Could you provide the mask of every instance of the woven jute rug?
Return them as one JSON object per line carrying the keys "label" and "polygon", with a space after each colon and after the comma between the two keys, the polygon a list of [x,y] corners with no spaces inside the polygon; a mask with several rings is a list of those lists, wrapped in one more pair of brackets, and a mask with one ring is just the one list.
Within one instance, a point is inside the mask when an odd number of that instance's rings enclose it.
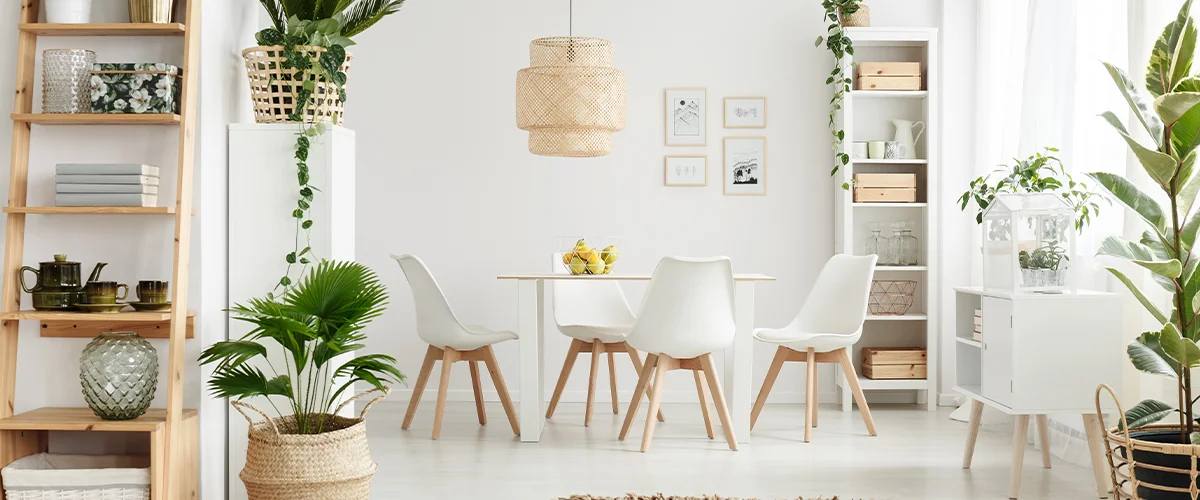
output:
{"label": "woven jute rug", "polygon": [[[630,493],[620,497],[611,497],[584,495],[575,495],[568,497],[559,498],[558,500],[759,500],[754,498],[745,498],[703,495],[705,496],[685,496],[663,495],[661,492],[653,495],[638,495]],[[838,496],[832,497],[796,497],[796,500],[839,500]]]}

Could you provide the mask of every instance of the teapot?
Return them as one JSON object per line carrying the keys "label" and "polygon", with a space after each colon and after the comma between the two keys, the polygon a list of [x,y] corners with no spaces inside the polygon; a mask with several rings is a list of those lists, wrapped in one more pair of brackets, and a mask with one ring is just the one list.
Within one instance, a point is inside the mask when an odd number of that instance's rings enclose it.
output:
{"label": "teapot", "polygon": [[[84,284],[81,280],[81,266],[79,262],[68,261],[66,254],[56,254],[53,261],[39,263],[40,270],[29,266],[22,266],[20,273],[20,282],[23,290],[31,294],[34,310],[72,310],[76,304],[86,303],[86,295],[84,291]],[[98,262],[91,273],[87,281],[97,281],[103,268],[108,264],[104,262]],[[29,286],[25,279],[25,271],[33,272],[36,277],[35,285]]]}
{"label": "teapot", "polygon": [[[925,129],[925,124],[919,121],[915,122],[901,119],[891,119],[892,123],[896,126],[895,141],[900,143],[900,149],[898,158],[905,159],[914,159],[916,156],[915,144]],[[914,137],[912,130],[917,124],[921,127]]]}

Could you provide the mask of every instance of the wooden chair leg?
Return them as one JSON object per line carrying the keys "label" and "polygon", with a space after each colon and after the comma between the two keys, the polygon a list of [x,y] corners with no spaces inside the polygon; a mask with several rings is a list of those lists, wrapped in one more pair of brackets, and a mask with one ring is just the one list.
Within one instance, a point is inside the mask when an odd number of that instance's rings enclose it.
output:
{"label": "wooden chair leg", "polygon": [[422,395],[428,381],[435,362],[442,356],[442,350],[432,346],[429,346],[412,393],[408,407],[401,428],[407,430],[410,426],[413,420]]}
{"label": "wooden chair leg", "polygon": [[707,379],[711,395],[720,418],[727,442],[731,450],[738,451],[737,443],[728,408],[725,402],[723,391],[717,376],[711,354],[704,354],[700,359],[701,365]]}
{"label": "wooden chair leg", "polygon": [[657,421],[655,415],[661,403],[661,399],[667,373],[669,372],[669,366],[670,358],[661,354],[656,360],[657,364],[655,378],[655,384],[649,404],[648,411],[641,447],[641,452],[646,452],[650,446]]}
{"label": "wooden chair leg", "polygon": [[[635,370],[635,374],[640,378],[643,368],[638,351],[626,345],[626,349],[631,359],[631,361]],[[661,422],[665,421],[664,415],[660,408],[657,415],[658,421]],[[655,364],[647,358],[647,364]]]}
{"label": "wooden chair leg", "polygon": [[443,352],[441,375],[439,382],[439,390],[438,397],[435,409],[435,414],[432,435],[433,440],[439,439],[443,420],[451,370],[452,367],[457,358],[457,351],[449,347],[444,347]]}
{"label": "wooden chair leg", "polygon": [[714,439],[714,433],[708,403],[708,398],[707,391],[703,382],[700,371],[693,371],[694,379],[700,403],[700,407],[702,414],[707,434],[709,439]]}
{"label": "wooden chair leg", "polygon": [[1035,417],[1036,423],[1036,430],[1039,436],[1041,450],[1042,462],[1044,468],[1051,468],[1051,460],[1050,441],[1047,415],[1040,414]]}
{"label": "wooden chair leg", "polygon": [[617,388],[617,380],[615,370],[614,352],[609,351],[607,354],[610,390],[611,396],[611,404],[614,415],[619,413],[619,402]]}
{"label": "wooden chair leg", "polygon": [[776,352],[753,407],[751,417],[751,431],[765,405],[767,397],[788,357],[790,351],[787,347],[779,346]]}
{"label": "wooden chair leg", "polygon": [[868,431],[870,435],[874,436],[878,435],[871,414],[860,385],[847,348],[844,348],[837,351],[838,360],[856,402],[862,415]]}
{"label": "wooden chair leg", "polygon": [[591,345],[591,361],[585,413],[585,427],[590,426],[592,416],[595,397],[596,380],[598,373],[599,362],[602,356],[603,346],[599,339],[595,339]]}
{"label": "wooden chair leg", "polygon": [[1021,479],[1021,475],[1028,430],[1029,419],[1029,415],[1017,415],[1013,438],[1011,471],[1010,472],[1010,483],[1009,498],[1014,499],[1018,498]]}
{"label": "wooden chair leg", "polygon": [[520,436],[520,427],[516,411],[503,378],[494,353],[492,346],[487,346],[483,348],[484,360],[490,374],[493,382],[514,434]]}
{"label": "wooden chair leg", "polygon": [[979,432],[984,406],[982,402],[972,399],[971,404],[968,433],[962,464],[963,469],[970,469],[974,451]]}
{"label": "wooden chair leg", "polygon": [[574,364],[580,351],[581,340],[573,339],[565,360],[553,393],[547,408],[546,418],[551,418],[556,409]]}
{"label": "wooden chair leg", "polygon": [[815,350],[810,347],[806,353],[806,366],[807,374],[806,379],[804,442],[811,442],[811,433],[813,425],[814,413],[816,366]]}
{"label": "wooden chair leg", "polygon": [[477,361],[468,361],[472,381],[472,385],[476,406],[478,420],[481,426],[487,424],[486,411],[484,405],[482,389]]}
{"label": "wooden chair leg", "polygon": [[[647,387],[652,376],[657,362],[657,355],[649,354],[639,376],[630,405],[623,423],[618,439],[623,441],[627,436],[643,396],[647,391]],[[631,355],[636,360],[636,353],[631,350]]]}
{"label": "wooden chair leg", "polygon": [[819,424],[819,366],[812,370],[812,424],[813,428],[817,428]]}

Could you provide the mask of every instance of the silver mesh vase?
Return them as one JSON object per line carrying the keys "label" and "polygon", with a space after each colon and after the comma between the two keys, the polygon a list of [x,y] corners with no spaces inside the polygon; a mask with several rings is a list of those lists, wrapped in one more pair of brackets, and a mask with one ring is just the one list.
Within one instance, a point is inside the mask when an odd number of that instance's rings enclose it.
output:
{"label": "silver mesh vase", "polygon": [[144,414],[154,398],[158,376],[158,356],[153,346],[134,332],[107,332],[92,340],[84,349],[80,359],[80,376],[83,394],[88,405],[98,417],[108,420],[124,420],[133,419]]}
{"label": "silver mesh vase", "polygon": [[97,58],[93,51],[82,49],[48,49],[43,51],[43,86],[42,101],[43,113],[89,113],[91,108],[89,73]]}

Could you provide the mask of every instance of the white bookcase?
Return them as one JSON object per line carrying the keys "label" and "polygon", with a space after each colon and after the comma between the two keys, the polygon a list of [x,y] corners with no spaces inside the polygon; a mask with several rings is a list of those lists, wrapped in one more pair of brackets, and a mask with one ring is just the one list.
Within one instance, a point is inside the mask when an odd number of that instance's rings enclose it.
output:
{"label": "white bookcase", "polygon": [[[861,386],[866,391],[887,390],[915,391],[915,401],[935,410],[938,371],[937,310],[939,261],[937,252],[939,239],[937,216],[941,194],[938,183],[940,140],[937,28],[885,28],[846,28],[846,33],[853,40],[855,55],[848,58],[842,71],[857,79],[851,60],[874,62],[921,62],[922,91],[850,91],[845,98],[838,119],[844,130],[844,150],[850,154],[854,141],[892,140],[896,135],[890,119],[903,119],[924,122],[927,128],[916,143],[916,159],[854,159],[840,170],[834,181],[835,252],[864,255],[869,223],[911,222],[914,236],[919,239],[920,254],[917,266],[879,266],[874,278],[889,280],[915,280],[918,284],[912,309],[904,316],[868,316],[862,338],[852,351]],[[928,354],[927,378],[922,380],[871,380],[861,376],[861,347],[924,347]],[[842,189],[842,183],[851,183],[854,173],[914,173],[917,179],[917,199],[915,203],[855,203],[852,191]],[[851,394],[840,374],[836,378],[842,410],[849,411],[852,406]]]}

